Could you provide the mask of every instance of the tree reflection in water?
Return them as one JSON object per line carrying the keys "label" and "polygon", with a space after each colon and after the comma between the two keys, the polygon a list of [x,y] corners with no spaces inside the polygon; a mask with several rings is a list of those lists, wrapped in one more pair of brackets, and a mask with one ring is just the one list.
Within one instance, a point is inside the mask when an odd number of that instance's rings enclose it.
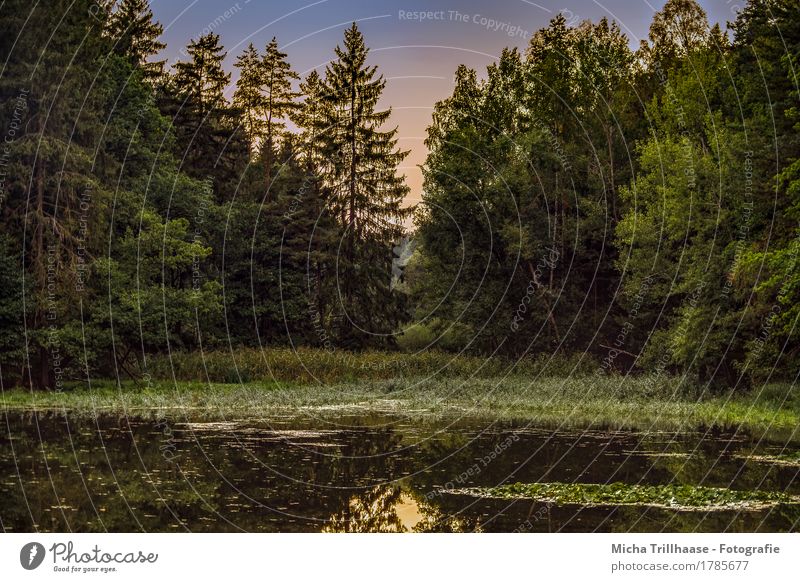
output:
{"label": "tree reflection in water", "polygon": [[[442,492],[449,488],[492,486],[510,480],[521,482],[603,482],[700,484],[744,490],[760,489],[800,494],[798,467],[745,460],[747,456],[795,451],[741,434],[736,437],[623,432],[572,432],[524,427],[471,424],[421,427],[388,418],[349,418],[347,428],[312,420],[287,420],[280,424],[249,422],[174,422],[166,456],[164,428],[148,419],[102,417],[87,419],[60,415],[36,414],[5,417],[7,430],[0,434],[0,525],[4,531],[233,531],[285,532],[660,531],[792,531],[800,525],[800,506],[751,511],[679,512],[654,508],[554,506],[523,500],[484,499]],[[512,433],[520,437],[487,464],[481,461]]]}
{"label": "tree reflection in water", "polygon": [[451,533],[481,530],[475,523],[470,524],[469,520],[444,514],[438,506],[425,501],[422,496],[417,496],[397,485],[380,485],[351,497],[345,509],[332,516],[329,523],[322,531],[333,533],[360,533],[377,532],[381,533],[430,532]]}

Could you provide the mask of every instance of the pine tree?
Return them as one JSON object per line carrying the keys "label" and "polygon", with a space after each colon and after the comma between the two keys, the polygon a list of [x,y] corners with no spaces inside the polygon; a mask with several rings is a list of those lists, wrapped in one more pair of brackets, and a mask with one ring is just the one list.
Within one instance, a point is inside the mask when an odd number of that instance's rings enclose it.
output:
{"label": "pine tree", "polygon": [[286,59],[287,54],[280,51],[275,36],[266,46],[262,62],[264,102],[265,131],[263,148],[264,152],[265,175],[266,187],[268,192],[271,185],[271,173],[276,143],[285,127],[285,119],[295,106],[295,100],[298,94],[292,90],[292,81],[300,78],[292,69]]}
{"label": "pine tree", "polygon": [[300,85],[300,93],[303,97],[302,103],[291,111],[291,119],[301,131],[295,143],[295,154],[305,174],[300,216],[307,221],[313,234],[307,243],[307,291],[309,298],[309,310],[314,322],[318,342],[324,344],[326,339],[330,337],[333,312],[336,302],[336,283],[335,279],[336,255],[340,232],[337,220],[329,209],[330,189],[325,185],[319,170],[323,163],[322,152],[325,146],[321,139],[325,129],[324,125],[326,103],[321,97],[322,80],[316,71],[312,71]]}
{"label": "pine tree", "polygon": [[184,98],[188,107],[201,118],[214,109],[225,105],[224,91],[230,80],[230,73],[225,73],[222,63],[227,55],[220,43],[220,36],[211,32],[202,36],[196,41],[192,40],[187,48],[187,53],[191,60],[176,63],[175,67],[176,73],[173,81],[177,94]]}
{"label": "pine tree", "polygon": [[301,129],[299,144],[299,150],[309,168],[315,168],[320,162],[320,153],[323,146],[320,142],[321,137],[325,129],[322,123],[327,116],[322,112],[326,104],[321,97],[322,80],[316,71],[312,71],[300,85],[300,94],[303,98],[302,104],[291,111],[291,120]]}
{"label": "pine tree", "polygon": [[380,132],[380,127],[389,119],[392,109],[378,110],[377,105],[386,83],[382,76],[376,76],[377,67],[366,65],[368,50],[355,23],[345,33],[344,46],[335,48],[336,59],[326,69],[326,77],[321,87],[321,98],[324,103],[322,125],[326,128],[321,137],[323,159],[322,175],[330,192],[329,206],[345,228],[340,252],[338,275],[343,308],[341,332],[343,344],[363,345],[367,334],[386,334],[396,327],[402,315],[401,299],[390,290],[391,276],[392,245],[401,239],[404,231],[402,222],[411,212],[401,206],[408,189],[402,177],[397,175],[397,167],[409,152],[397,150],[396,129]]}
{"label": "pine tree", "polygon": [[[104,11],[90,12],[93,5],[89,0],[71,2],[54,0],[46,10],[32,10],[24,1],[3,7],[5,37],[0,43],[0,56],[6,64],[0,83],[0,97],[5,145],[2,161],[4,195],[0,231],[13,237],[10,246],[21,251],[25,288],[25,337],[18,339],[25,352],[24,379],[30,386],[51,387],[58,381],[53,370],[62,368],[78,355],[76,346],[65,326],[74,322],[81,288],[84,262],[95,252],[83,232],[96,233],[101,227],[101,214],[110,195],[94,174],[104,126],[102,110],[107,68],[108,45],[102,37]],[[16,15],[27,15],[27,21]]]}
{"label": "pine tree", "polygon": [[247,161],[247,145],[240,127],[241,121],[227,102],[224,93],[231,76],[225,72],[222,63],[226,56],[217,34],[209,33],[190,43],[187,49],[188,61],[176,63],[174,76],[164,88],[162,109],[167,116],[172,118],[176,136],[177,156],[183,160],[182,167],[190,176],[201,179],[213,178],[215,194],[221,201],[232,196]]}
{"label": "pine tree", "polygon": [[262,91],[263,79],[262,60],[252,42],[237,59],[235,65],[240,70],[240,74],[233,97],[233,104],[242,117],[247,138],[252,152],[256,151],[259,143],[265,133],[266,127],[264,112],[266,101]]}
{"label": "pine tree", "polygon": [[155,55],[167,46],[158,39],[163,32],[163,26],[154,19],[148,0],[120,0],[110,17],[107,28],[107,34],[115,41],[114,48],[115,52],[129,59],[132,64],[142,69],[146,78],[152,78],[159,75],[163,70],[164,61],[147,62],[149,58]]}

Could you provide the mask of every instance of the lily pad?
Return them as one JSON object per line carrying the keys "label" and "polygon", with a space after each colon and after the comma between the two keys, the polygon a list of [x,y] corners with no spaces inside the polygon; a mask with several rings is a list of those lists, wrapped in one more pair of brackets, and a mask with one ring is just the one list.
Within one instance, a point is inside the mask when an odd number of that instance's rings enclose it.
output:
{"label": "lily pad", "polygon": [[770,464],[785,466],[800,466],[800,451],[794,451],[796,452],[782,454],[770,455],[741,455],[740,458],[742,458],[749,462],[769,463]]}
{"label": "lily pad", "polygon": [[689,511],[696,510],[759,509],[785,503],[800,503],[800,497],[785,493],[759,490],[745,491],[722,488],[686,485],[634,485],[618,482],[606,484],[555,483],[517,483],[485,488],[472,488],[453,490],[447,492],[487,498],[516,499],[527,499],[561,505],[604,506],[647,506]]}

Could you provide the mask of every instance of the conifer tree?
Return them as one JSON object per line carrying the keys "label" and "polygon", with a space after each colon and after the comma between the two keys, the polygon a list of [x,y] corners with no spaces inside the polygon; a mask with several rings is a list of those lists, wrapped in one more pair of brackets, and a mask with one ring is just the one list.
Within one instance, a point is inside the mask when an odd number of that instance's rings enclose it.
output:
{"label": "conifer tree", "polygon": [[340,227],[329,207],[330,189],[325,185],[319,170],[323,161],[321,154],[325,145],[320,140],[324,133],[325,103],[321,98],[322,81],[317,71],[312,71],[300,85],[300,93],[303,97],[303,102],[291,112],[291,119],[301,131],[295,143],[295,153],[305,174],[303,207],[312,233],[307,246],[307,290],[311,314],[314,320],[318,338],[322,343],[329,337],[336,298],[335,274],[336,262],[336,250],[339,240]]}
{"label": "conifer tree", "polygon": [[[25,338],[18,338],[25,351],[23,380],[31,386],[50,387],[57,381],[54,370],[65,366],[74,353],[69,335],[62,327],[73,318],[82,276],[82,261],[95,250],[81,233],[80,224],[95,225],[108,193],[92,170],[103,128],[101,91],[96,88],[104,85],[108,70],[101,65],[109,48],[102,36],[106,11],[89,12],[93,3],[83,0],[79,2],[54,1],[45,9],[32,10],[24,3],[5,6],[2,13],[13,15],[13,20],[2,23],[5,33],[0,56],[6,62],[0,85],[5,152],[2,156],[4,178],[3,189],[4,200],[0,231],[13,237],[13,247],[23,252],[21,263],[24,274]],[[16,17],[28,14],[27,20]]]}
{"label": "conifer tree", "polygon": [[223,94],[230,80],[230,74],[225,72],[222,63],[226,56],[217,34],[209,33],[190,43],[186,50],[190,60],[176,63],[174,76],[166,86],[163,110],[173,121],[176,137],[177,155],[182,161],[182,166],[190,176],[201,179],[212,177],[216,196],[222,200],[231,196],[247,160],[246,144],[238,129],[240,121]]}
{"label": "conifer tree", "polygon": [[274,36],[271,41],[267,44],[261,65],[264,96],[264,116],[265,120],[264,139],[263,143],[266,187],[268,192],[271,185],[272,165],[276,143],[285,127],[285,119],[295,106],[295,100],[298,95],[292,88],[292,80],[296,80],[300,77],[294,72],[286,59],[288,55],[279,50],[276,38]]}
{"label": "conifer tree", "polygon": [[230,74],[225,72],[222,64],[227,54],[219,43],[220,39],[219,35],[210,33],[200,37],[197,41],[192,40],[187,48],[188,61],[179,62],[175,64],[176,73],[173,81],[177,94],[183,97],[186,101],[186,106],[201,117],[207,114],[215,108],[225,106],[225,99],[223,93],[230,80]]}
{"label": "conifer tree", "polygon": [[148,0],[120,0],[110,17],[107,28],[107,34],[115,41],[114,50],[119,54],[129,59],[132,64],[143,71],[145,78],[153,78],[162,72],[164,61],[148,62],[148,59],[156,54],[167,46],[158,39],[163,32],[163,27],[159,22],[155,21]]}
{"label": "conifer tree", "polygon": [[243,53],[236,59],[235,66],[241,71],[233,98],[233,105],[242,117],[246,135],[252,152],[256,151],[259,143],[265,133],[266,123],[264,118],[265,98],[262,91],[263,79],[262,59],[251,42]]}
{"label": "conifer tree", "polygon": [[300,85],[300,94],[303,98],[303,102],[291,112],[291,118],[301,131],[298,147],[308,167],[315,167],[320,160],[319,156],[322,146],[319,139],[324,132],[323,120],[327,117],[322,113],[326,103],[321,99],[321,85],[322,81],[317,71],[312,71]]}
{"label": "conifer tree", "polygon": [[397,150],[396,128],[381,132],[380,127],[390,118],[391,109],[378,110],[378,102],[385,85],[384,77],[376,75],[377,67],[365,64],[369,52],[355,23],[345,33],[344,45],[335,49],[336,59],[326,69],[326,76],[320,90],[323,104],[321,124],[325,129],[320,137],[323,157],[322,175],[330,193],[329,206],[342,223],[344,233],[340,248],[337,273],[342,303],[341,341],[346,345],[363,345],[368,335],[380,335],[395,328],[402,311],[399,296],[390,290],[391,276],[392,245],[401,239],[404,232],[402,222],[411,212],[401,206],[408,189],[403,178],[397,174],[397,167],[409,152]]}

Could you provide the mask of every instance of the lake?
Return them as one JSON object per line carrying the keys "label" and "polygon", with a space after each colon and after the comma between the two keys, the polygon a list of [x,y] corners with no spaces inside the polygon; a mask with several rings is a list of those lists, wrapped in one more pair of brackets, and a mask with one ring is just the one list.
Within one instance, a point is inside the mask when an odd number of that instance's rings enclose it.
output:
{"label": "lake", "polygon": [[754,510],[690,511],[634,506],[589,507],[522,500],[486,499],[457,491],[464,488],[518,482],[666,484],[671,483],[800,494],[800,466],[773,462],[764,456],[798,452],[796,443],[786,450],[780,442],[759,441],[745,434],[716,431],[691,433],[559,430],[508,422],[449,420],[424,421],[402,416],[353,416],[214,422],[108,416],[82,418],[52,414],[8,414],[0,438],[0,521],[3,531],[80,532],[125,531],[371,532],[382,531],[546,532],[635,531],[794,531],[800,529],[800,505],[788,504]]}

